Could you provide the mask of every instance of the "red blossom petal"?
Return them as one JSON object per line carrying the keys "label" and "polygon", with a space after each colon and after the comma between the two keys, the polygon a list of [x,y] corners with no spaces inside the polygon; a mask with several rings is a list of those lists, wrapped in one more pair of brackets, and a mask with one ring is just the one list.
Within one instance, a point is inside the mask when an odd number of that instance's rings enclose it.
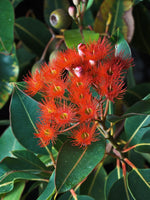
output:
{"label": "red blossom petal", "polygon": [[73,141],[73,145],[83,147],[85,147],[89,145],[93,142],[94,142],[98,140],[96,137],[96,132],[95,134],[96,128],[95,126],[91,126],[88,124],[82,124],[82,125],[78,130],[74,130],[72,133],[72,136],[70,136],[74,139]]}

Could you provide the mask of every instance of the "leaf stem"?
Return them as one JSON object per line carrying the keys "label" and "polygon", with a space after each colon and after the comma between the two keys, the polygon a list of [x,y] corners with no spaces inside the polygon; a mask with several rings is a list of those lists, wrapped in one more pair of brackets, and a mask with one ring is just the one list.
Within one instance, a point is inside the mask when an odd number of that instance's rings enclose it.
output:
{"label": "leaf stem", "polygon": [[1,126],[6,125],[10,125],[10,120],[0,120],[0,126],[3,125]]}
{"label": "leaf stem", "polygon": [[107,98],[106,103],[104,114],[104,118],[105,120],[109,107],[109,98],[108,100]]}
{"label": "leaf stem", "polygon": [[77,196],[74,190],[72,188],[70,191],[72,195],[75,200],[78,200]]}
{"label": "leaf stem", "polygon": [[40,59],[42,62],[44,60],[48,49],[50,45],[54,39],[55,37],[52,36],[46,46]]}

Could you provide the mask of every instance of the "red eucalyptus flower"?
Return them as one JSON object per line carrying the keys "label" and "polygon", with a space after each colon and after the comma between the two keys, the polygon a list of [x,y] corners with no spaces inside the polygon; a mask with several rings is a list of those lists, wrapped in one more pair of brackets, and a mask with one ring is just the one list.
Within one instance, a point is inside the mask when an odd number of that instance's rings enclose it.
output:
{"label": "red eucalyptus flower", "polygon": [[[124,77],[127,69],[132,65],[133,59],[126,56],[122,53],[116,56],[115,54],[115,50],[105,38],[97,41],[91,42],[88,44],[78,44],[78,50],[74,49],[67,49],[66,51],[58,53],[55,59],[51,63],[43,65],[40,71],[36,70],[35,74],[27,76],[24,80],[27,84],[26,92],[33,97],[37,92],[41,92],[42,96],[44,99],[41,104],[40,108],[41,112],[40,121],[37,125],[38,133],[34,135],[40,139],[39,145],[43,146],[49,144],[50,141],[54,141],[59,133],[64,132],[66,127],[70,129],[79,124],[79,129],[73,129],[72,132],[73,144],[82,147],[89,145],[97,140],[95,132],[96,130],[96,125],[91,125],[96,121],[103,120],[106,116],[103,117],[104,101],[109,100],[113,102],[117,99],[122,98],[126,90],[124,81]],[[67,69],[67,76],[63,80],[64,73]]]}

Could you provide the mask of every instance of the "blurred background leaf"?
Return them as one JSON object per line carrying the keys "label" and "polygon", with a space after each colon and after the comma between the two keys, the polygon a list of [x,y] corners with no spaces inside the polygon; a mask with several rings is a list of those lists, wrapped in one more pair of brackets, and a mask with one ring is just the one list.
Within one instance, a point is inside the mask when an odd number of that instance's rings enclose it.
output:
{"label": "blurred background leaf", "polygon": [[1,0],[0,3],[0,52],[10,53],[12,49],[14,38],[14,12],[13,7],[9,0]]}
{"label": "blurred background leaf", "polygon": [[15,46],[14,46],[11,54],[9,55],[0,54],[0,108],[2,108],[4,106],[8,99],[12,91],[13,87],[14,86],[10,83],[17,81],[18,76],[19,72],[18,59],[17,61]]}

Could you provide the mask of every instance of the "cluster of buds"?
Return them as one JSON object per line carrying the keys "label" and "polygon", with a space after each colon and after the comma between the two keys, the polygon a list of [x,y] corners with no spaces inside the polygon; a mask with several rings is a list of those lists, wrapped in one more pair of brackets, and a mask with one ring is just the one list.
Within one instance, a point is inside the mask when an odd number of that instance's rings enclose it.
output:
{"label": "cluster of buds", "polygon": [[117,99],[122,98],[125,91],[124,75],[127,70],[132,64],[132,58],[126,57],[121,53],[115,57],[115,50],[105,38],[97,40],[99,41],[94,41],[88,44],[79,44],[77,49],[68,49],[63,52],[59,52],[56,57],[48,64],[44,63],[40,70],[36,70],[34,74],[26,77],[25,81],[27,85],[25,92],[29,95],[33,96],[37,93],[41,94],[42,100],[40,103],[40,119],[37,125],[38,133],[35,133],[35,137],[40,139],[39,143],[42,147],[49,144],[50,142],[54,142],[58,135],[67,131],[67,133],[72,140],[73,144],[82,147],[89,145],[93,142],[97,141],[99,136],[97,128],[97,123],[104,121],[104,106],[106,101],[110,101],[114,102]]}
{"label": "cluster of buds", "polygon": [[70,6],[68,9],[68,12],[70,16],[74,19],[77,24],[80,24],[82,20],[84,12],[86,8],[88,0],[73,0],[73,2],[74,6]]}

